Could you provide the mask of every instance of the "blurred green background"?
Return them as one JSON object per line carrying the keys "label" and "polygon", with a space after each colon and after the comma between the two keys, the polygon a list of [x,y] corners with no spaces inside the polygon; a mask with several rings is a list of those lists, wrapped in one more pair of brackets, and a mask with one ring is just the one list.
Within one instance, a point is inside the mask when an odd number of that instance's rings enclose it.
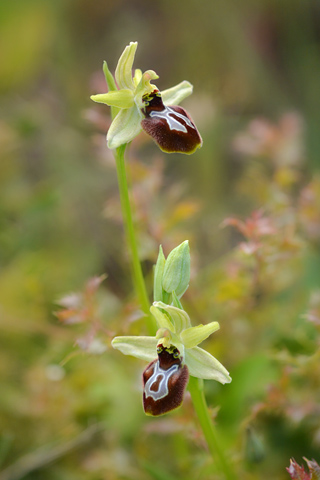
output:
{"label": "blurred green background", "polygon": [[[93,104],[88,97],[106,90],[101,67],[104,59],[113,70],[124,47],[131,41],[139,41],[134,67],[155,70],[160,77],[156,84],[161,91],[187,78],[194,86],[194,95],[184,102],[202,134],[204,147],[191,156],[163,155],[143,133],[131,144],[127,164],[133,195],[141,258],[152,300],[152,268],[161,242],[167,255],[172,248],[188,238],[191,244],[192,280],[184,305],[195,324],[218,320],[222,329],[205,345],[230,371],[234,381],[225,387],[206,381],[206,392],[227,456],[235,465],[241,479],[290,478],[285,469],[293,455],[300,464],[303,456],[320,461],[319,357],[320,289],[320,159],[320,3],[316,0],[197,0],[147,2],[140,0],[3,0],[0,4],[0,328],[0,480],[54,480],[219,478],[199,431],[188,394],[180,411],[156,420],[144,416],[141,403],[141,373],[145,365],[110,349],[112,335],[145,331],[132,288],[128,255],[124,239],[113,158],[104,139],[110,122],[108,107]],[[252,219],[245,228],[231,220],[223,230],[220,223],[233,216]],[[89,278],[107,274],[98,289]]]}

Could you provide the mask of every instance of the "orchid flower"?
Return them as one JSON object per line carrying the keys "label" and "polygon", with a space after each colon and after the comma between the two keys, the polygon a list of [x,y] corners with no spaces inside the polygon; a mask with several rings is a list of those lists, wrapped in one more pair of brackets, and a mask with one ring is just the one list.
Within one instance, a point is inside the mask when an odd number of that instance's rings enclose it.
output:
{"label": "orchid flower", "polygon": [[109,89],[107,93],[90,96],[93,101],[111,106],[115,115],[107,134],[107,141],[109,149],[114,149],[130,142],[144,129],[156,142],[162,150],[170,153],[175,152],[191,154],[203,144],[199,133],[190,116],[184,109],[176,105],[192,93],[193,87],[188,81],[183,81],[177,85],[160,93],[156,86],[149,82],[160,78],[152,69],[142,73],[141,69],[136,69],[132,77],[132,69],[138,42],[131,42],[124,50],[118,62],[115,72],[115,80],[104,62],[104,70]]}
{"label": "orchid flower", "polygon": [[[208,352],[198,346],[203,341],[220,328],[218,322],[212,322],[208,324],[192,327],[188,314],[182,309],[158,301],[153,303],[150,310],[156,321],[159,328],[155,336],[125,336],[115,337],[112,342],[112,346],[127,355],[131,355],[140,359],[151,362],[144,371],[144,407],[147,414],[160,415],[178,407],[182,402],[184,392],[188,379],[188,373],[197,378],[215,380],[223,384],[230,383],[231,379],[228,372],[222,364]],[[158,359],[154,360],[158,354]]]}

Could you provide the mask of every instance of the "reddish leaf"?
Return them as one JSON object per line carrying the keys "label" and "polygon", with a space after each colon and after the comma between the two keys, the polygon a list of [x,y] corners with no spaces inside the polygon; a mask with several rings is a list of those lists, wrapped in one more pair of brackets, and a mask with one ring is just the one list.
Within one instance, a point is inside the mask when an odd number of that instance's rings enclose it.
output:
{"label": "reddish leaf", "polygon": [[320,467],[316,461],[314,459],[310,461],[304,457],[304,459],[306,462],[310,471],[311,475],[311,480],[320,480]]}
{"label": "reddish leaf", "polygon": [[309,474],[305,471],[303,466],[301,466],[293,459],[290,460],[290,465],[287,469],[292,479],[293,480],[320,480],[320,468],[318,464],[315,460],[309,461],[308,459],[304,458],[307,464],[309,469]]}
{"label": "reddish leaf", "polygon": [[264,215],[261,210],[257,210],[252,212],[251,216],[247,218],[244,222],[235,218],[231,217],[227,218],[223,221],[221,225],[222,227],[229,226],[233,226],[248,239],[256,239],[265,236],[269,235],[273,235],[278,232],[275,227],[271,218]]}
{"label": "reddish leaf", "polygon": [[304,467],[297,464],[295,460],[291,458],[290,463],[290,465],[287,469],[290,475],[293,480],[311,480],[311,479],[310,475],[306,472],[304,471]]}

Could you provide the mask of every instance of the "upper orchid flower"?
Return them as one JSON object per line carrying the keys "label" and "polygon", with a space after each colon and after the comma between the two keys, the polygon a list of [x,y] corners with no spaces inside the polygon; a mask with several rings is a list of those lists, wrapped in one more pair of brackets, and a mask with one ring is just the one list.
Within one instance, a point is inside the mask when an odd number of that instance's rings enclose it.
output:
{"label": "upper orchid flower", "polygon": [[208,352],[197,345],[203,341],[220,328],[218,322],[212,322],[208,324],[191,327],[190,319],[187,313],[183,310],[174,306],[167,305],[162,302],[154,302],[150,310],[156,321],[159,328],[155,337],[143,336],[131,336],[115,337],[112,342],[113,347],[120,350],[123,354],[130,355],[151,362],[144,371],[144,406],[146,414],[155,415],[161,415],[179,406],[182,402],[184,392],[188,379],[188,372],[192,376],[204,379],[213,379],[223,384],[232,382],[228,372],[220,362]]}
{"label": "upper orchid flower", "polygon": [[143,129],[155,140],[163,151],[169,152],[192,153],[202,145],[202,140],[198,131],[191,118],[185,110],[175,106],[192,93],[193,86],[188,82],[184,81],[172,88],[165,90],[160,94],[156,86],[149,82],[160,77],[151,69],[143,73],[137,68],[132,78],[132,67],[138,42],[131,42],[124,50],[118,62],[115,72],[115,81],[108,68],[104,62],[104,71],[109,89],[108,93],[92,95],[91,99],[96,102],[106,104],[112,107],[114,118],[107,135],[107,141],[110,149],[114,149],[133,140]]}

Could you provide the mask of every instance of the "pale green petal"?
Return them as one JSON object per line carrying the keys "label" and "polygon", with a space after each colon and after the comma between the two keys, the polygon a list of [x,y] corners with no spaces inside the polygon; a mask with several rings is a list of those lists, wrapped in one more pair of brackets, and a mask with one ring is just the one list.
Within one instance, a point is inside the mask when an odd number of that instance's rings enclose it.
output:
{"label": "pale green petal", "polygon": [[149,71],[144,72],[136,89],[135,94],[135,102],[138,108],[141,109],[144,105],[143,101],[142,100],[143,95],[153,92],[154,90],[158,90],[156,86],[150,83],[151,80],[154,80],[159,78],[159,76],[152,70],[147,70]]}
{"label": "pale green petal", "polygon": [[118,91],[111,91],[107,93],[103,94],[92,95],[90,98],[97,103],[101,103],[117,107],[124,109],[131,108],[134,104],[134,98],[132,90],[127,89],[123,89]]}
{"label": "pale green petal", "polygon": [[174,325],[172,323],[166,314],[162,312],[157,308],[155,306],[151,306],[150,311],[155,318],[160,329],[167,329],[174,333],[175,331]]}
{"label": "pale green petal", "polygon": [[155,307],[160,308],[168,312],[172,320],[175,327],[175,331],[178,335],[179,334],[185,329],[190,327],[191,325],[190,319],[188,315],[185,311],[180,309],[173,306],[167,305],[162,302],[154,302],[153,304]]}
{"label": "pale green petal", "polygon": [[120,89],[127,89],[134,90],[134,85],[132,77],[132,68],[137,47],[138,43],[136,42],[130,42],[130,44],[126,47],[121,56],[118,62],[115,72],[115,77],[117,82]]}
{"label": "pale green petal", "polygon": [[157,358],[157,344],[158,340],[154,337],[144,336],[119,336],[121,337],[116,337],[112,340],[112,344],[113,348],[120,350],[124,355],[130,355],[143,360],[151,361]]}
{"label": "pale green petal", "polygon": [[193,88],[192,84],[190,82],[186,81],[182,81],[181,83],[171,88],[165,90],[161,92],[163,103],[166,105],[178,105],[181,101],[187,97],[192,94]]}
{"label": "pale green petal", "polygon": [[212,322],[205,325],[199,325],[195,327],[188,328],[180,333],[180,337],[182,341],[186,348],[193,348],[199,344],[220,328],[219,323],[217,322]]}
{"label": "pale green petal", "polygon": [[140,123],[141,119],[138,111],[136,107],[133,107],[129,109],[122,109],[117,115],[113,121],[110,127],[107,136],[108,146],[110,149],[114,149],[124,144],[128,143],[140,133],[141,129]]}
{"label": "pale green petal", "polygon": [[136,88],[137,86],[138,85],[140,81],[142,76],[142,72],[141,69],[136,69],[134,74],[133,81]]}
{"label": "pale green petal", "polygon": [[196,377],[204,379],[210,379],[215,380],[223,384],[232,382],[229,373],[221,363],[214,357],[208,352],[204,350],[199,347],[194,347],[185,351],[185,362],[188,367],[190,375]]}

